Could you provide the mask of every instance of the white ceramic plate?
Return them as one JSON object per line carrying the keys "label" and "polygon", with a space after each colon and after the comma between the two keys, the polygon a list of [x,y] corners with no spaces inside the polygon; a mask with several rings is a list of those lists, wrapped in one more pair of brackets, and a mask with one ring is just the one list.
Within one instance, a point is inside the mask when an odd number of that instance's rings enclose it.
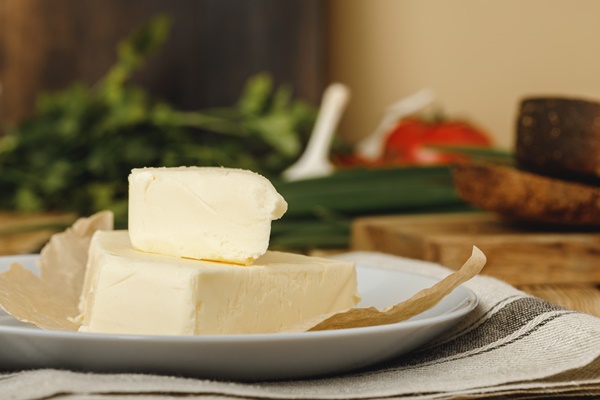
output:
{"label": "white ceramic plate", "polygon": [[[43,330],[21,323],[0,310],[0,368],[4,370],[28,368],[63,368],[91,371],[120,372],[149,372],[221,379],[250,380],[266,380],[305,377],[344,372],[363,367],[406,353],[429,341],[449,328],[476,306],[477,298],[470,290],[460,286],[433,308],[407,321],[385,326],[305,333],[191,336],[154,336],[98,334]],[[433,278],[404,272],[359,265],[357,269],[358,275],[359,291],[363,299],[360,305],[381,307],[397,303],[437,281]],[[0,257],[0,271],[4,271],[13,262],[18,262],[35,271],[35,255]]]}

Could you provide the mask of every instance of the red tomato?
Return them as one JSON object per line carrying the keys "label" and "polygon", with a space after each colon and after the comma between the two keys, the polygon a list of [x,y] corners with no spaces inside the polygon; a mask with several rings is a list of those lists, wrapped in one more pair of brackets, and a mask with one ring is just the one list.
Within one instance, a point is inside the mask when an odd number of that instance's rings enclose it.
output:
{"label": "red tomato", "polygon": [[385,164],[436,164],[452,162],[459,160],[461,156],[426,147],[431,145],[491,147],[492,142],[486,133],[468,123],[460,121],[450,121],[428,122],[411,116],[400,121],[388,135],[384,144],[384,150],[380,160]]}

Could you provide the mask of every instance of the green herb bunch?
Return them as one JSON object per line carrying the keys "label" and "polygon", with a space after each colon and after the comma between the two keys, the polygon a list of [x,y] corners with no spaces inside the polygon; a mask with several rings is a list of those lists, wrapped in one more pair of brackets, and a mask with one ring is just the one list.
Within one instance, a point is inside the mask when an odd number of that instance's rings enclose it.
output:
{"label": "green herb bunch", "polygon": [[83,216],[99,210],[113,210],[120,225],[124,224],[127,208],[128,175],[131,169],[139,167],[192,165],[247,168],[270,177],[276,176],[300,154],[312,128],[317,110],[307,103],[293,98],[291,88],[283,86],[276,89],[269,75],[258,75],[250,78],[237,103],[233,107],[195,111],[182,111],[152,96],[142,88],[132,85],[129,81],[133,73],[141,67],[146,58],[158,50],[168,36],[170,20],[158,15],[118,45],[118,60],[102,79],[92,86],[77,82],[59,92],[40,95],[35,114],[17,126],[6,129],[7,134],[0,139],[0,207],[23,212],[57,211],[73,211]]}

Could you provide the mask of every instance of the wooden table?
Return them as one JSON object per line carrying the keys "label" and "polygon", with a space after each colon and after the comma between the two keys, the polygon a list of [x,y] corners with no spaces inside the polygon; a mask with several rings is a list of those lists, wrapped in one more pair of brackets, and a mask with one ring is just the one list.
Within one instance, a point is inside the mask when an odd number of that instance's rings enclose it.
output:
{"label": "wooden table", "polygon": [[476,245],[486,254],[488,261],[482,273],[499,278],[526,292],[567,308],[600,316],[600,232],[590,231],[559,231],[555,229],[513,224],[489,213],[453,214],[366,217],[354,220],[351,244],[351,250],[379,251],[406,257],[432,261],[453,269],[458,269],[471,253],[472,246]]}
{"label": "wooden table", "polygon": [[0,212],[0,255],[26,254],[38,252],[41,248],[48,240],[52,234],[63,230],[74,222],[76,218],[73,214],[39,214],[23,215],[5,212]]}

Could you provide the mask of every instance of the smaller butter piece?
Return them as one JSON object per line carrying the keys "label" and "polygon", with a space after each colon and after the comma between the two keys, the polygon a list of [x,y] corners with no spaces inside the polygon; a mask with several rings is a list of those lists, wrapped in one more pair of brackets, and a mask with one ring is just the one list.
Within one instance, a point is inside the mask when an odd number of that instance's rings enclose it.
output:
{"label": "smaller butter piece", "polygon": [[87,269],[80,305],[80,331],[103,333],[174,335],[270,333],[287,329],[306,319],[354,307],[359,300],[355,267],[353,262],[269,251],[250,266],[178,258],[136,251],[131,245],[127,231],[100,231],[95,234],[91,243]]}
{"label": "smaller butter piece", "polygon": [[129,233],[133,247],[141,251],[178,257],[219,261],[242,264],[249,264],[265,253],[268,248],[272,220],[280,219],[287,210],[287,203],[267,178],[247,170],[212,167],[178,167],[174,168],[153,168],[133,169],[129,177]]}

